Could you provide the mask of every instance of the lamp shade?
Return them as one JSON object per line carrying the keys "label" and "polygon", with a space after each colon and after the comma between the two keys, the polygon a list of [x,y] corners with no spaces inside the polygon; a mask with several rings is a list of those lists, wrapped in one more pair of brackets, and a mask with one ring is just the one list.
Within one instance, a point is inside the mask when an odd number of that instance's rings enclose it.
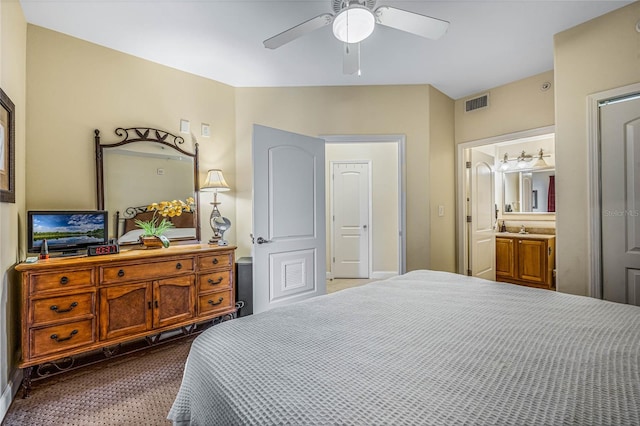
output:
{"label": "lamp shade", "polygon": [[336,38],[341,41],[347,43],[358,43],[371,35],[374,29],[375,23],[375,18],[372,12],[365,7],[356,4],[342,10],[335,18],[333,24],[333,31]]}
{"label": "lamp shade", "polygon": [[543,149],[540,149],[538,153],[538,158],[536,162],[533,166],[535,168],[541,168],[548,167],[548,165],[544,159],[543,156]]}
{"label": "lamp shade", "polygon": [[221,192],[230,190],[229,186],[225,180],[221,170],[219,169],[212,169],[208,171],[207,177],[204,184],[199,188],[203,191],[212,191]]}

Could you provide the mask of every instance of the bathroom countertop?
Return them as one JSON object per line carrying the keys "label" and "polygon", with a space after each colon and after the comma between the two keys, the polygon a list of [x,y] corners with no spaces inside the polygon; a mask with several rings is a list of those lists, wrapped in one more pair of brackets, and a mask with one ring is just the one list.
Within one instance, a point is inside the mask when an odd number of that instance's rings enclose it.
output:
{"label": "bathroom countertop", "polygon": [[498,237],[501,236],[514,238],[529,239],[551,239],[556,237],[552,234],[540,234],[530,233],[522,234],[518,232],[497,232],[494,234]]}

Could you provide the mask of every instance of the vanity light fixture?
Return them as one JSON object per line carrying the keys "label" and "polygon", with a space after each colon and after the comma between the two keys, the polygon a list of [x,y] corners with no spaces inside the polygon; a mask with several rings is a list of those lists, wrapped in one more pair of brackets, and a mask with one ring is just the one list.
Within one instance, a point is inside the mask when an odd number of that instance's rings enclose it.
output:
{"label": "vanity light fixture", "polygon": [[538,154],[538,158],[536,162],[534,163],[533,167],[536,168],[541,168],[548,167],[548,165],[544,159],[543,158],[543,150],[544,149],[540,148]]}
{"label": "vanity light fixture", "polygon": [[499,165],[500,170],[504,171],[509,169],[510,168],[508,156],[508,153],[505,153],[503,158],[500,162],[500,167]]}
{"label": "vanity light fixture", "polygon": [[543,149],[541,148],[535,158],[536,159],[535,163],[531,164],[534,159],[532,155],[528,154],[523,150],[520,155],[516,158],[509,158],[507,153],[504,154],[503,159],[499,161],[499,166],[498,166],[501,171],[506,171],[511,168],[510,162],[515,162],[516,167],[519,169],[544,168],[549,167],[543,157],[550,157],[550,155],[544,155]]}
{"label": "vanity light fixture", "polygon": [[524,150],[523,150],[521,154],[518,156],[517,161],[517,167],[520,168],[526,168],[533,158],[530,154],[526,154]]}
{"label": "vanity light fixture", "polygon": [[210,224],[213,231],[213,235],[209,241],[209,244],[217,244],[222,238],[223,230],[222,233],[218,225],[220,222],[215,219],[222,217],[218,207],[221,203],[217,201],[217,193],[220,192],[229,191],[230,187],[225,180],[221,170],[219,169],[210,169],[208,172],[205,182],[200,189],[202,191],[214,191],[214,197],[213,202],[209,203],[213,205],[212,211],[210,217]]}

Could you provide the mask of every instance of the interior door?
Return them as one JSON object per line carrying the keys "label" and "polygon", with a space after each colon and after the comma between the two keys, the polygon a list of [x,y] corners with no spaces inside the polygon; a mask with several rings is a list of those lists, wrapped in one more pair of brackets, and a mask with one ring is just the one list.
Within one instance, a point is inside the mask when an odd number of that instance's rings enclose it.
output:
{"label": "interior door", "polygon": [[601,106],[600,110],[601,130],[601,197],[603,299],[640,306],[640,98],[636,97],[624,101],[614,102]]}
{"label": "interior door", "polygon": [[346,163],[338,162],[332,164],[333,198],[333,255],[332,270],[334,278],[369,278],[369,189],[369,163]]}
{"label": "interior door", "polygon": [[494,175],[493,167],[494,157],[472,147],[470,154],[471,169],[470,167],[469,201],[471,213],[471,221],[469,225],[470,242],[469,259],[469,267],[472,276],[491,280],[495,280],[495,243],[494,222],[495,218]]}
{"label": "interior door", "polygon": [[253,125],[253,224],[254,246],[253,278],[254,286],[254,314],[263,311],[326,293],[325,186],[325,169],[324,140],[257,125]]}

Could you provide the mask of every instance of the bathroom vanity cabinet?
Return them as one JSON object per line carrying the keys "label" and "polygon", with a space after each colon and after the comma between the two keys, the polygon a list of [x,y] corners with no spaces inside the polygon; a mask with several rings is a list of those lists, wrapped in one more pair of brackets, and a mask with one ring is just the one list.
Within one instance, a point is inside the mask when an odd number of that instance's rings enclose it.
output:
{"label": "bathroom vanity cabinet", "polygon": [[496,281],[505,282],[547,289],[554,289],[553,272],[555,265],[555,235],[532,234],[500,233],[496,237]]}

